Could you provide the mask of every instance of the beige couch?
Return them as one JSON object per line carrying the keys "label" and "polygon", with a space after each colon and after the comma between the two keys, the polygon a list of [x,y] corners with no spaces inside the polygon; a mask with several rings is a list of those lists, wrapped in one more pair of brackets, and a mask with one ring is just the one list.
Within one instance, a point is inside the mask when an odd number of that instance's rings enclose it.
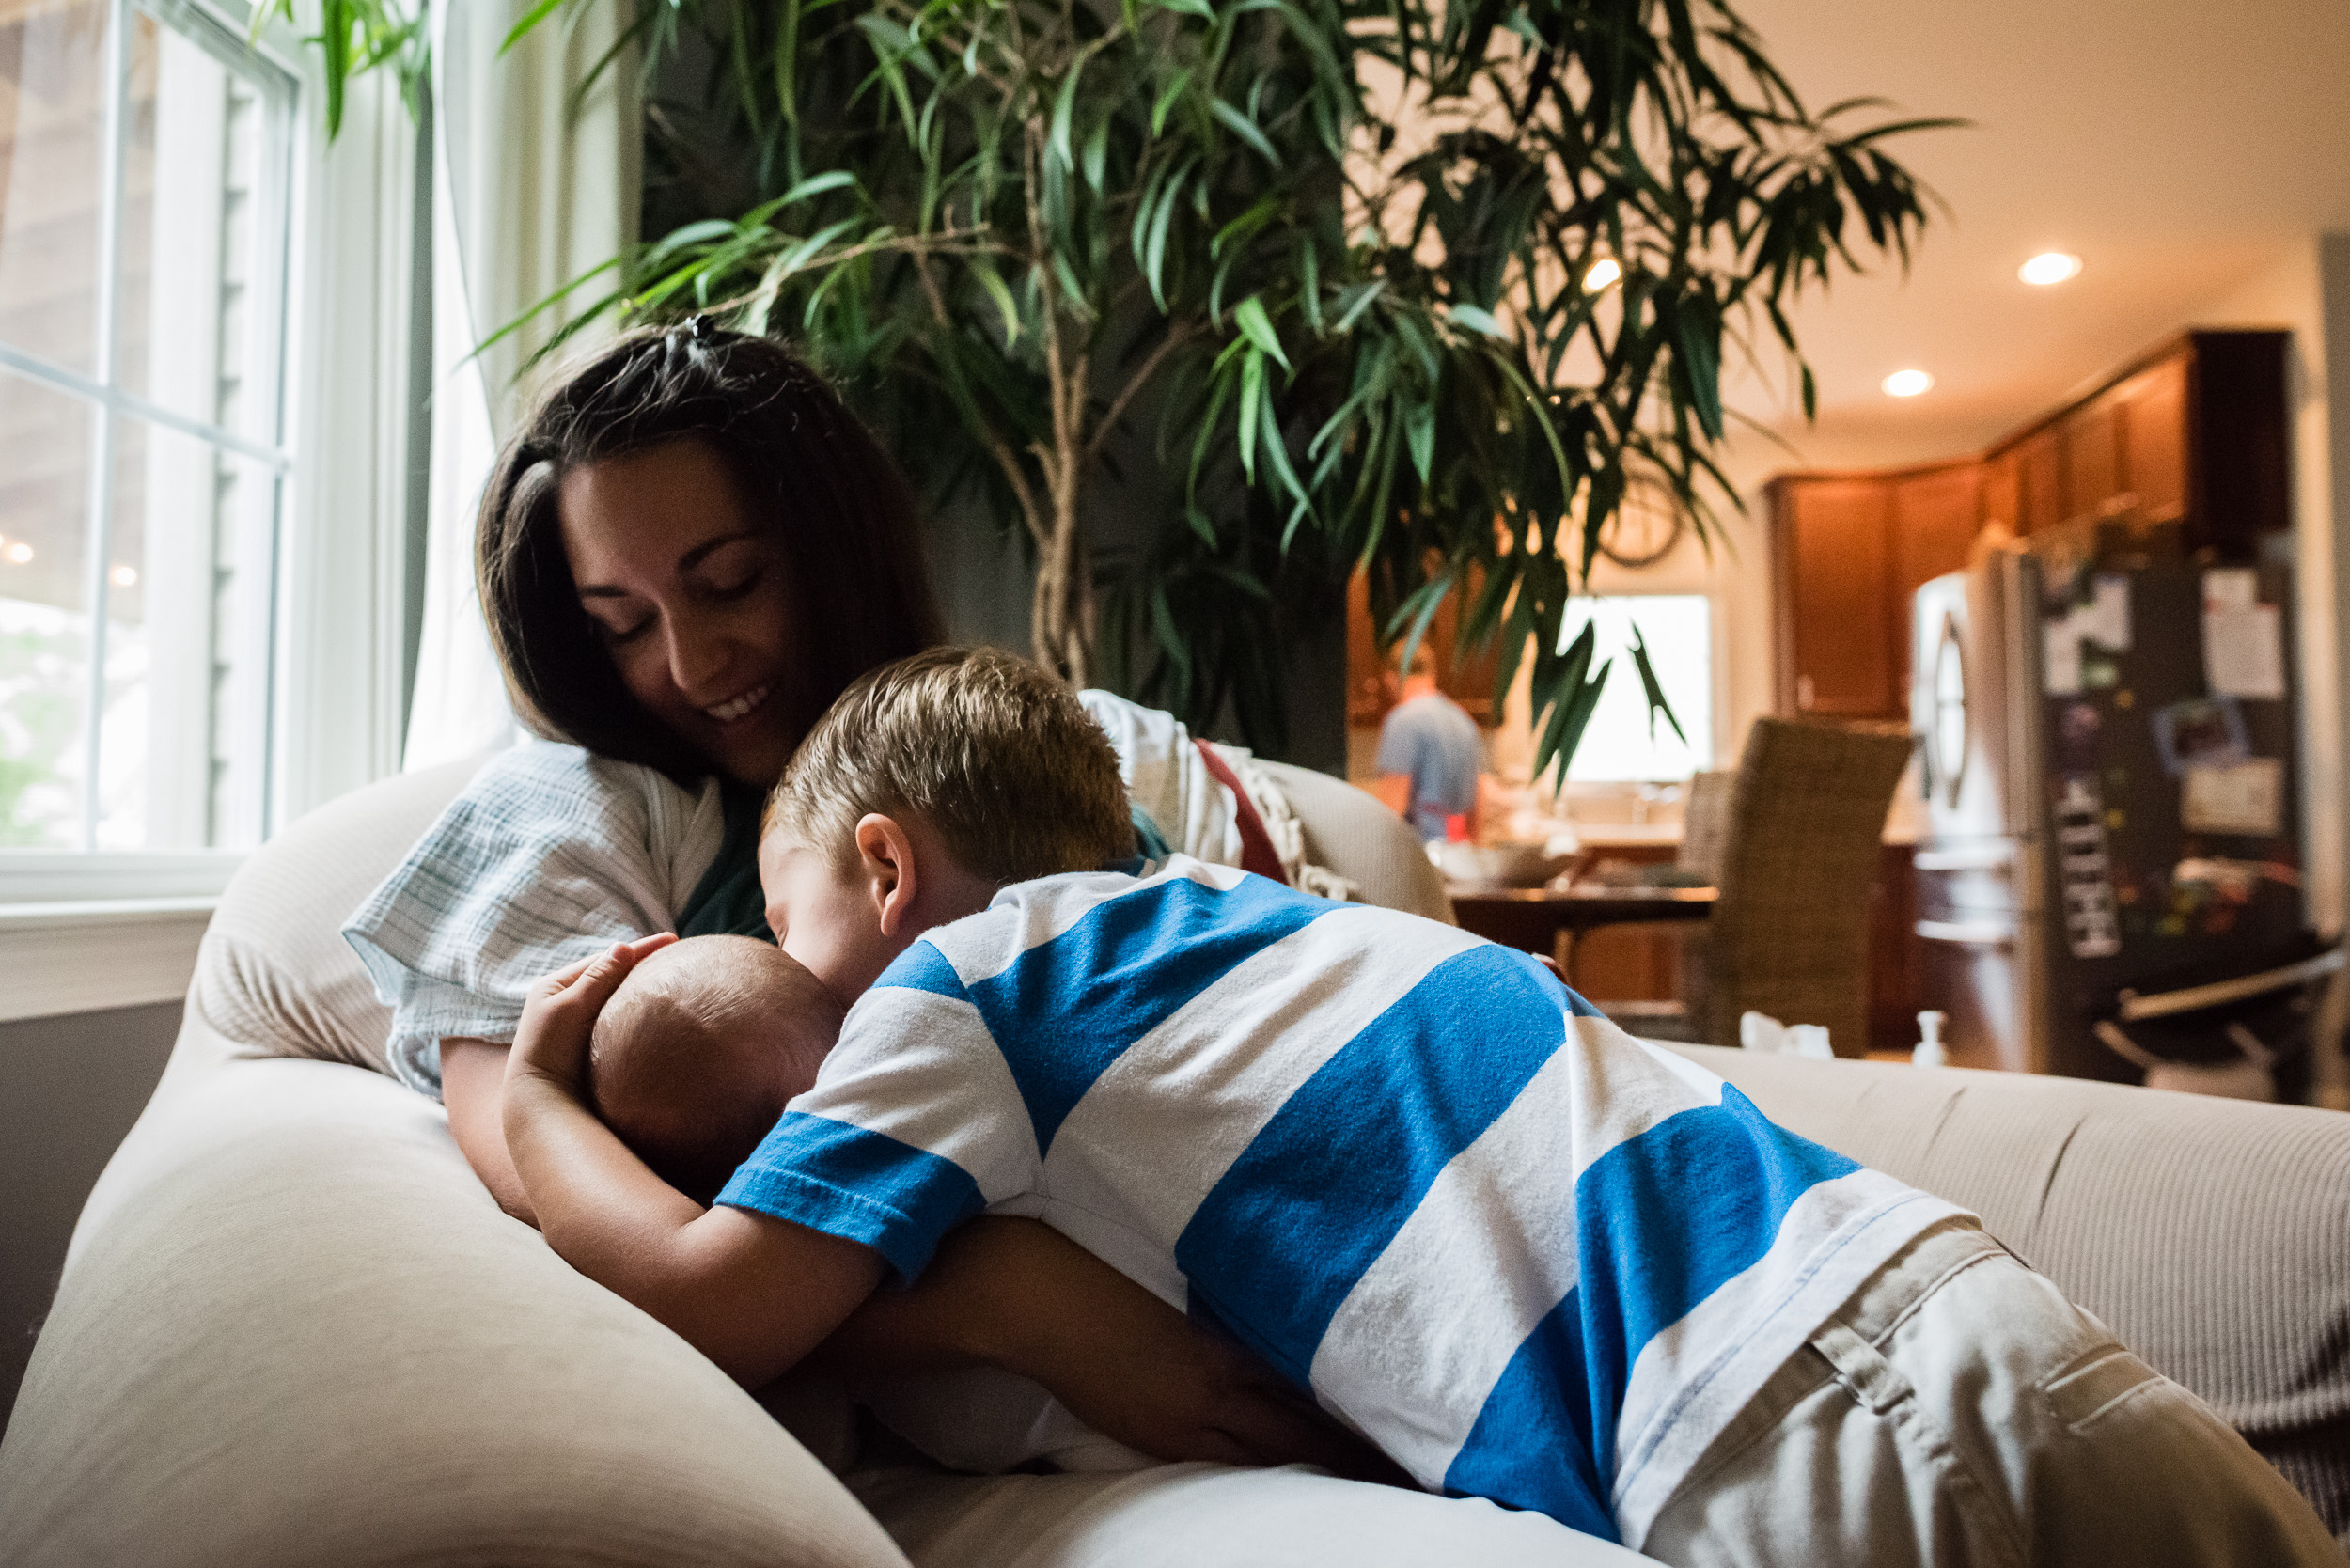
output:
{"label": "beige couch", "polygon": [[[1075,1563],[1581,1561],[1545,1521],[1281,1472],[946,1480],[860,1461],[848,1407],[819,1386],[771,1398],[788,1431],[670,1334],[572,1272],[492,1204],[457,1154],[438,1108],[381,1074],[385,1016],[335,928],[468,776],[464,765],[385,782],[314,813],[253,858],[226,897],[207,936],[180,1043],[156,1096],[90,1198],[0,1452],[0,1562],[204,1565],[544,1562],[1072,1567]],[[2155,1364],[2210,1399],[2312,1500],[2338,1535],[2350,1531],[2350,1117],[2061,1081],[1769,1058],[1686,1047],[1793,1128],[1968,1206]],[[1381,902],[1442,913],[1442,891],[1406,833],[1363,796],[1314,775],[1287,775],[1316,855]]]}

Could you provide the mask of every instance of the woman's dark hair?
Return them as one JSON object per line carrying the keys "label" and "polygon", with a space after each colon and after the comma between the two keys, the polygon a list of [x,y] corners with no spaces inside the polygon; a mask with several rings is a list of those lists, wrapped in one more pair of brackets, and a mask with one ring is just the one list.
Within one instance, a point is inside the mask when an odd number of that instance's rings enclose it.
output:
{"label": "woman's dark hair", "polygon": [[773,533],[794,605],[802,665],[778,697],[799,709],[784,714],[803,735],[835,697],[863,672],[940,641],[941,620],[928,581],[913,499],[901,476],[824,382],[776,341],[717,330],[700,321],[626,335],[570,372],[542,398],[503,452],[481,499],[476,561],[486,622],[518,711],[532,727],[603,756],[650,765],[684,782],[714,771],[709,759],[642,708],[629,692],[576,591],[562,537],[556,501],[564,478],[578,468],[687,437],[704,443],[724,463],[744,506]]}

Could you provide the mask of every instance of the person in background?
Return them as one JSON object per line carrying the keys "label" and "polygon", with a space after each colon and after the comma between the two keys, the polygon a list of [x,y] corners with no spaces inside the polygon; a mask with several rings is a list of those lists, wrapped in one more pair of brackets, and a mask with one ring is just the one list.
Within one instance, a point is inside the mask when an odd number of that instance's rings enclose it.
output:
{"label": "person in background", "polygon": [[1423,840],[1443,842],[1448,837],[1449,818],[1464,818],[1467,837],[1473,839],[1483,749],[1474,718],[1437,688],[1433,652],[1423,640],[1413,649],[1408,666],[1403,667],[1400,700],[1383,722],[1376,758],[1379,776],[1371,791],[1410,823]]}

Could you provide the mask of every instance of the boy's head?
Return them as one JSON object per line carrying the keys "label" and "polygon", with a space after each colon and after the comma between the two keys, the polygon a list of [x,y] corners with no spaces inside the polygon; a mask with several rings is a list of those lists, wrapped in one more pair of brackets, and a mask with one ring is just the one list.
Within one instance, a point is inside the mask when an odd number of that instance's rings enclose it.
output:
{"label": "boy's head", "polygon": [[770,800],[760,850],[770,921],[784,946],[845,1000],[861,992],[888,962],[930,927],[978,910],[1004,885],[1063,872],[1096,870],[1136,853],[1131,818],[1115,752],[1067,685],[1023,658],[995,650],[934,649],[875,669],[850,686],[804,740]]}
{"label": "boy's head", "polygon": [[826,989],[798,963],[763,942],[740,936],[705,936],[678,941],[640,961],[602,1011],[591,1037],[588,1077],[598,1113],[647,1165],[681,1191],[706,1204],[777,1121],[787,1101],[807,1089],[840,1031],[842,1010]]}

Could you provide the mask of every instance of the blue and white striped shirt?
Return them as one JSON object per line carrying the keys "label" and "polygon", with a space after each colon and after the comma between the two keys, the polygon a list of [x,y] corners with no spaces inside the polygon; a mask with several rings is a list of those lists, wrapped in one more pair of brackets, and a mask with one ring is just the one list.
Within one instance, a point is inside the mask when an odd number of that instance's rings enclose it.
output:
{"label": "blue and white striped shirt", "polygon": [[1149,878],[1075,874],[1010,886],[982,913],[934,931],[900,958],[851,1011],[836,1052],[717,1200],[867,1244],[911,1279],[949,1228],[981,1210],[1040,1216],[1167,1301],[1223,1326],[1384,1449],[1425,1487],[1540,1511],[1584,1531],[1634,1544],[1713,1435],[1872,1271],[1950,1206],[1774,1126],[1738,1091],[1678,1056],[1631,1040],[1526,956],[1411,915],[1319,899],[1180,855]]}

